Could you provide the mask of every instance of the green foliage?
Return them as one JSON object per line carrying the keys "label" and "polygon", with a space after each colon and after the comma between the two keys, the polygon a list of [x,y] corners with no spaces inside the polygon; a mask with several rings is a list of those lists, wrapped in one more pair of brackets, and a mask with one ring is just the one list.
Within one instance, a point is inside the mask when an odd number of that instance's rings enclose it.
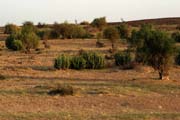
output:
{"label": "green foliage", "polygon": [[103,56],[102,55],[95,52],[82,52],[81,56],[85,59],[86,63],[86,68],[89,69],[99,69],[104,68],[105,64],[105,60]]}
{"label": "green foliage", "polygon": [[122,24],[116,27],[118,30],[119,34],[122,39],[128,39],[130,34],[129,26],[126,24]]}
{"label": "green foliage", "polygon": [[5,34],[15,34],[19,32],[19,30],[18,26],[17,26],[13,24],[7,24],[5,27],[4,35]]}
{"label": "green foliage", "polygon": [[55,37],[51,37],[51,30],[47,29],[41,29],[43,30],[38,30],[37,34],[38,36],[41,40],[45,40],[50,39]]}
{"label": "green foliage", "polygon": [[140,29],[139,31],[133,30],[131,34],[131,36],[129,40],[129,44],[130,42],[131,46],[136,47],[142,47],[143,46],[144,38],[146,38],[149,33],[149,31],[150,33],[153,28],[154,27],[150,24],[143,24]]}
{"label": "green foliage", "polygon": [[74,95],[74,90],[72,86],[64,84],[65,85],[59,85],[56,89],[49,91],[49,93],[47,94],[52,95],[59,95],[63,96],[70,95]]}
{"label": "green foliage", "polygon": [[117,52],[114,56],[116,65],[118,66],[122,66],[130,64],[130,63],[132,60],[130,53],[126,52]]}
{"label": "green foliage", "polygon": [[172,37],[176,42],[180,42],[180,32],[174,32],[172,35]]}
{"label": "green foliage", "polygon": [[39,43],[39,38],[36,33],[37,33],[37,29],[36,28],[33,24],[32,22],[25,22],[22,27],[21,34],[21,36],[20,40],[22,41],[24,49],[28,52],[30,52],[31,49],[36,49],[38,47]]}
{"label": "green foliage", "polygon": [[21,40],[14,40],[12,44],[13,46],[13,50],[18,51],[23,49],[23,45]]}
{"label": "green foliage", "polygon": [[108,27],[104,30],[103,34],[105,38],[110,40],[112,44],[112,49],[116,48],[115,47],[115,44],[116,42],[119,38],[120,37],[118,31],[115,27]]}
{"label": "green foliage", "polygon": [[27,52],[30,52],[30,49],[36,49],[38,47],[39,43],[39,38],[36,34],[36,27],[32,24],[34,23],[28,22],[27,22],[22,26],[22,30],[19,32],[10,34],[9,38],[8,36],[6,40],[6,45],[8,49],[16,50],[20,50],[24,48]]}
{"label": "green foliage", "polygon": [[107,24],[107,22],[105,17],[100,17],[102,18],[97,18],[92,21],[91,25],[94,27],[96,27],[100,29],[101,31]]}
{"label": "green foliage", "polygon": [[137,57],[140,57],[142,60],[143,61],[150,65],[156,70],[159,72],[160,78],[161,80],[164,74],[164,76],[168,75],[168,71],[171,63],[172,62],[171,59],[173,55],[174,51],[174,42],[169,35],[165,32],[159,30],[155,30],[151,28],[145,27],[143,29],[142,27],[139,34],[141,35],[140,38],[143,42],[142,46],[137,46]]}
{"label": "green foliage", "polygon": [[5,42],[7,48],[9,49],[13,49],[13,41],[17,39],[17,36],[13,34],[9,35],[11,36],[8,36]]}
{"label": "green foliage", "polygon": [[36,49],[38,47],[39,43],[39,37],[33,32],[28,33],[24,33],[22,32],[21,36],[21,40],[26,51],[29,52],[30,52],[30,49]]}
{"label": "green foliage", "polygon": [[55,60],[54,67],[57,69],[69,69],[71,64],[71,60],[69,56],[63,54],[61,55],[57,58]]}
{"label": "green foliage", "polygon": [[5,42],[7,48],[12,50],[16,50],[14,51],[18,50],[22,50],[23,48],[22,42],[18,40],[20,37],[18,34],[10,34],[12,35],[8,36]]}
{"label": "green foliage", "polygon": [[36,33],[37,31],[36,25],[35,27],[33,23],[34,22],[27,21],[23,23],[22,32],[22,34],[27,33],[31,33],[32,32]]}
{"label": "green foliage", "polygon": [[71,63],[71,69],[77,69],[78,70],[87,68],[86,67],[86,60],[81,56],[74,56],[73,58],[72,56]]}

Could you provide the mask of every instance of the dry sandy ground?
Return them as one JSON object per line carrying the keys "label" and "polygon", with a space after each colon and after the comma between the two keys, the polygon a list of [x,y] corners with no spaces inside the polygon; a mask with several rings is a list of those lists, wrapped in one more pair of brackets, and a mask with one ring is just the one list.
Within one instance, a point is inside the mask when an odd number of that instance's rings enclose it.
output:
{"label": "dry sandy ground", "polygon": [[[76,54],[80,49],[89,50],[96,50],[105,54],[107,53],[110,48],[110,43],[106,41],[106,47],[102,48],[96,48],[95,46],[96,40],[48,40],[52,47],[49,49],[41,49],[41,51],[35,51],[30,54],[25,54],[21,52],[13,52],[3,48],[0,52],[0,73],[7,78],[4,80],[0,81],[0,120],[180,120],[180,68],[175,66],[171,71],[170,81],[161,81],[157,80],[158,76],[157,73],[150,68],[146,67],[139,67],[133,70],[121,70],[117,68],[112,68],[100,70],[83,70],[79,71],[73,70],[54,70],[53,63],[54,58],[61,53]],[[67,84],[71,85],[75,88],[76,92],[74,96],[51,96],[47,94],[49,90],[54,88],[59,84]],[[118,49],[122,49],[126,47],[125,45],[119,44],[120,48]],[[3,46],[5,42],[0,42],[1,46]],[[42,44],[40,48],[43,48]]]}

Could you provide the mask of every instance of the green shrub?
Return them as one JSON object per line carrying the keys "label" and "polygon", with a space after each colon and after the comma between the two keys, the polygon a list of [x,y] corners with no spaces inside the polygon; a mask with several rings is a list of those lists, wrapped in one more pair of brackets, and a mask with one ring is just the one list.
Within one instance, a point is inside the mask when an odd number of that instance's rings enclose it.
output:
{"label": "green shrub", "polygon": [[63,96],[70,95],[74,95],[74,90],[72,86],[68,85],[59,85],[57,88],[48,92],[49,95],[59,95]]}
{"label": "green shrub", "polygon": [[130,53],[124,52],[119,52],[114,55],[115,60],[115,64],[118,66],[122,66],[130,64],[132,60]]}
{"label": "green shrub", "polygon": [[23,45],[21,40],[14,40],[12,44],[13,44],[13,48],[12,49],[16,51],[18,51],[23,49]]}
{"label": "green shrub", "polygon": [[70,67],[70,57],[66,55],[63,54],[61,55],[57,58],[55,60],[54,67],[57,69],[69,69]]}
{"label": "green shrub", "polygon": [[13,50],[22,50],[23,46],[22,42],[19,40],[18,41],[16,40],[20,37],[16,34],[12,34],[8,37],[7,38],[5,42],[7,48]]}
{"label": "green shrub", "polygon": [[104,67],[105,65],[105,60],[103,56],[95,52],[82,52],[81,56],[86,60],[86,68],[89,69],[100,69]]}
{"label": "green shrub", "polygon": [[81,56],[74,56],[71,60],[71,69],[77,69],[78,70],[87,68],[86,67],[86,63],[85,59]]}

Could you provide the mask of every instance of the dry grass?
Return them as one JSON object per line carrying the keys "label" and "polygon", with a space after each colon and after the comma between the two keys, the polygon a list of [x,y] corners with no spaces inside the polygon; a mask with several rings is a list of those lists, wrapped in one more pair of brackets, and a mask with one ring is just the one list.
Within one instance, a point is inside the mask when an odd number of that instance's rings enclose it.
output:
{"label": "dry grass", "polygon": [[[3,120],[75,120],[149,120],[179,120],[180,118],[180,74],[178,74],[180,71],[180,67],[174,67],[171,71],[171,81],[161,81],[157,80],[158,74],[148,67],[140,67],[133,70],[120,70],[116,68],[97,70],[84,70],[80,71],[70,70],[54,70],[53,65],[53,60],[57,55],[62,53],[73,54],[77,54],[80,49],[97,51],[107,54],[111,44],[105,40],[106,47],[102,48],[96,48],[95,46],[96,40],[48,40],[52,47],[49,49],[44,49],[41,44],[41,51],[35,51],[30,54],[26,54],[19,52],[13,52],[3,48],[0,52],[0,73],[7,79],[0,81],[0,119]],[[67,84],[72,86],[75,90],[75,96],[51,96],[46,93],[55,88],[59,84]],[[119,49],[123,50],[127,46],[119,43]],[[1,46],[5,42],[0,42]]]}

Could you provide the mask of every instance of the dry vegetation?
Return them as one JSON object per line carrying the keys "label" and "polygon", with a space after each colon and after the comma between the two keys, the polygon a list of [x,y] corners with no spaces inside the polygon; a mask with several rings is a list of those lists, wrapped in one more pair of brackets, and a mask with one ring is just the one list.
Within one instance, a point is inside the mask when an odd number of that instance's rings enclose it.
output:
{"label": "dry vegetation", "polygon": [[[104,53],[108,53],[108,51],[111,47],[111,43],[108,41],[104,41],[106,47],[100,48],[96,48],[96,40],[76,40],[47,40],[52,47],[49,49],[43,49],[42,42],[39,51],[34,51],[30,54],[26,54],[21,52],[14,52],[10,51],[3,47],[0,52],[0,72],[5,78],[0,81],[0,119],[3,120],[180,120],[180,80],[179,82],[180,74],[180,67],[173,67],[170,72],[170,81],[164,81],[164,82],[157,80],[158,75],[152,68],[139,66],[132,70],[120,70],[115,67],[109,69],[95,70],[83,70],[79,71],[73,70],[54,70],[53,65],[54,58],[56,58],[60,53],[77,54],[80,49],[98,51]],[[51,96],[47,94],[51,89],[55,88],[59,84],[65,84],[72,85],[75,89],[75,96]],[[118,45],[119,49],[123,50],[127,46],[119,42]],[[0,41],[0,46],[4,46],[4,41]]]}

